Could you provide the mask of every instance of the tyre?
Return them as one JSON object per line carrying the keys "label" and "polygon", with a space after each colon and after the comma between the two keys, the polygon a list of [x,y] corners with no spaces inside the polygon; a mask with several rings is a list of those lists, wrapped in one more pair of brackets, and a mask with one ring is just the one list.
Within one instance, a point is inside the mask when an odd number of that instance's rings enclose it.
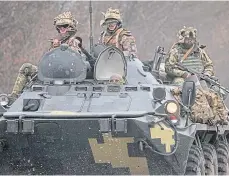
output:
{"label": "tyre", "polygon": [[221,175],[227,175],[228,173],[228,156],[229,152],[228,151],[228,147],[226,143],[221,141],[218,144],[216,151],[217,151],[218,165],[218,174]]}
{"label": "tyre", "polygon": [[214,146],[210,144],[202,144],[203,151],[205,160],[205,175],[218,175],[218,163],[217,154],[216,150]]}
{"label": "tyre", "polygon": [[192,145],[190,149],[187,163],[186,168],[185,175],[205,175],[205,162],[203,152],[201,152],[201,150],[198,146],[194,145]]}

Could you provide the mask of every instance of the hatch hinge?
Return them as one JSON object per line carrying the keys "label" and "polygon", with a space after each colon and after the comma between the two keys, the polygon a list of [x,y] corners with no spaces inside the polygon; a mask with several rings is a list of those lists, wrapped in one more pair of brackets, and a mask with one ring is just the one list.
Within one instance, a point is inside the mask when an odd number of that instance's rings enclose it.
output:
{"label": "hatch hinge", "polygon": [[122,119],[120,118],[115,118],[115,115],[114,115],[110,118],[105,119],[101,119],[99,120],[100,128],[100,132],[122,132],[127,133],[127,119],[123,118]]}
{"label": "hatch hinge", "polygon": [[12,133],[16,134],[20,133],[25,134],[33,134],[34,132],[34,122],[33,120],[23,119],[23,116],[21,116],[18,118],[20,119],[6,120],[7,127],[6,128],[6,133]]}

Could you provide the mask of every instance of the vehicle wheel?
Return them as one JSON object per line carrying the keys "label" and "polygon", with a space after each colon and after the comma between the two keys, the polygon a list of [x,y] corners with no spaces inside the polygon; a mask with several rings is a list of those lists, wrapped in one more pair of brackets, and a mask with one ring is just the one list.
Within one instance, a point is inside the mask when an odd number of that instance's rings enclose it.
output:
{"label": "vehicle wheel", "polygon": [[228,147],[226,143],[221,141],[220,141],[217,147],[216,152],[217,150],[218,166],[218,174],[221,175],[227,175],[228,173],[228,156],[229,152],[228,151]]}
{"label": "vehicle wheel", "polygon": [[191,147],[189,153],[187,164],[186,168],[185,175],[205,175],[205,161],[203,153],[199,147],[195,145],[194,145],[192,146]]}
{"label": "vehicle wheel", "polygon": [[205,175],[218,175],[218,162],[216,150],[214,146],[210,144],[202,144],[203,151],[205,160]]}

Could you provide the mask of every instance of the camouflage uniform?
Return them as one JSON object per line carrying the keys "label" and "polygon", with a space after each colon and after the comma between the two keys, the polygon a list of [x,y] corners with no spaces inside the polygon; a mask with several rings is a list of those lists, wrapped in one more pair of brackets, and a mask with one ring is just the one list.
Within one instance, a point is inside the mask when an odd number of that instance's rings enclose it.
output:
{"label": "camouflage uniform", "polygon": [[185,28],[179,31],[178,35],[180,40],[176,43],[173,46],[169,52],[168,57],[165,62],[165,70],[168,76],[172,78],[174,84],[178,84],[183,82],[186,77],[189,73],[180,69],[175,67],[176,62],[182,62],[183,65],[187,67],[195,70],[199,72],[202,72],[210,76],[213,76],[214,74],[213,64],[211,60],[207,54],[204,50],[203,47],[199,47],[197,43],[195,46],[194,44],[192,48],[188,49],[187,49],[183,47],[184,39],[185,37],[189,37],[189,32],[193,33],[193,37],[196,38],[196,29],[189,27],[191,28]]}
{"label": "camouflage uniform", "polygon": [[[195,123],[204,123],[204,124],[209,122],[210,119],[214,124],[215,122],[214,115],[209,104],[207,99],[206,96],[203,96],[205,90],[197,88],[196,91],[196,100],[194,104],[191,108],[191,121]],[[178,87],[171,90],[171,91],[174,96],[177,100],[181,101],[181,97],[182,91],[180,87]]]}
{"label": "camouflage uniform", "polygon": [[107,23],[112,20],[116,20],[118,23],[117,27],[114,29],[116,30],[110,31],[107,27],[105,31],[101,32],[98,43],[100,44],[111,45],[115,46],[128,55],[133,55],[131,56],[137,57],[137,49],[135,39],[131,33],[131,32],[127,30],[122,27],[122,21],[120,13],[121,12],[117,9],[115,9],[109,8],[106,13],[103,13],[104,17],[104,20],[101,20],[101,26],[107,26]]}
{"label": "camouflage uniform", "polygon": [[[182,84],[186,78],[191,74],[176,67],[175,64],[179,62],[183,64],[185,67],[210,76],[214,76],[213,64],[211,60],[205,51],[203,46],[199,46],[196,40],[196,34],[197,30],[192,27],[185,27],[178,32],[179,41],[174,44],[169,52],[165,62],[165,70],[168,76],[168,77],[172,78],[174,84]],[[196,122],[203,121],[201,122],[206,123],[210,119],[216,121],[225,120],[227,117],[227,112],[226,107],[222,99],[218,93],[213,90],[209,89],[205,90],[201,87],[198,87],[197,90],[196,102],[192,108],[192,114],[195,116],[193,120]],[[185,40],[190,38],[194,39],[194,43],[188,44],[191,47],[185,47]],[[208,110],[211,109],[212,113]],[[181,94],[181,89],[180,92]]]}
{"label": "camouflage uniform", "polygon": [[[52,39],[50,40],[51,44],[49,51],[57,47],[62,43],[67,43],[74,50],[80,53],[81,55],[81,51],[78,45],[81,42],[74,37],[76,37],[76,33],[77,31],[76,26],[78,22],[74,19],[71,13],[72,12],[65,12],[61,14],[60,14],[55,18],[54,19],[54,25],[59,34],[58,38]],[[11,103],[16,99],[23,89],[25,87],[26,83],[30,81],[33,76],[35,76],[38,70],[37,66],[33,65],[30,63],[24,63],[21,67],[14,86],[12,92],[9,97]],[[67,25],[68,27],[66,28],[67,30],[66,34],[60,34],[59,27],[64,26],[62,25]]]}

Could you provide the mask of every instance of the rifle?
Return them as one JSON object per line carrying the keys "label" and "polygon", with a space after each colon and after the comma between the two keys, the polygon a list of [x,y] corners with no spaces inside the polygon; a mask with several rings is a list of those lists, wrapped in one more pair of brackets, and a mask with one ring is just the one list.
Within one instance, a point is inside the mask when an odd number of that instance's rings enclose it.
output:
{"label": "rifle", "polygon": [[159,46],[158,46],[155,51],[155,53],[153,59],[148,60],[146,61],[142,61],[142,62],[144,66],[144,67],[148,67],[149,68],[145,68],[150,72],[157,78],[159,78],[159,73],[160,65],[164,58],[164,55],[166,55],[165,51],[164,53],[164,48]]}
{"label": "rifle", "polygon": [[217,86],[218,87],[228,93],[229,93],[229,90],[226,88],[222,86],[221,85],[219,82],[219,80],[217,78],[210,76],[207,75],[202,73],[199,73],[191,69],[186,68],[183,64],[179,63],[176,64],[178,68],[184,71],[186,71],[192,74],[193,74],[197,75],[200,79],[204,80],[210,84],[211,85]]}
{"label": "rifle", "polygon": [[79,45],[78,45],[81,50],[85,55],[86,57],[86,61],[88,61],[89,62],[91,66],[95,66],[94,65],[96,61],[96,60],[82,45],[82,38],[80,37],[75,37],[76,39],[80,41]]}

